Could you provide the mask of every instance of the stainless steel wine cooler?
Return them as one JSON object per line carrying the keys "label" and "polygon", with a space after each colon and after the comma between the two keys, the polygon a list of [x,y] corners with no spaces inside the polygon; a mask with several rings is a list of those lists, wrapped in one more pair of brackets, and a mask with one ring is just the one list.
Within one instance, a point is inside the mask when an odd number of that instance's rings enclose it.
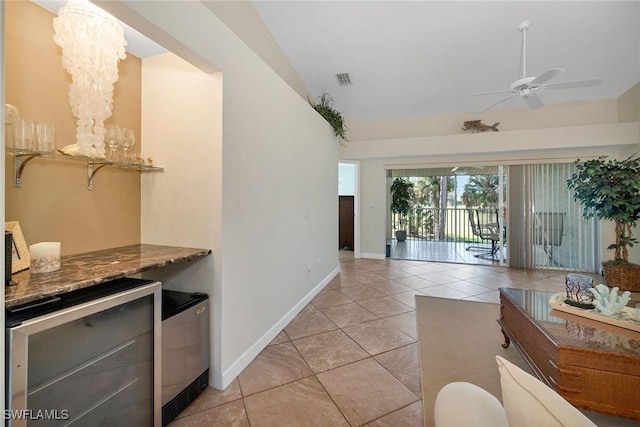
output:
{"label": "stainless steel wine cooler", "polygon": [[6,347],[7,351],[7,408],[9,416],[5,423],[10,426],[161,426],[160,358],[161,352],[161,283],[152,281],[126,278],[57,296],[32,304],[7,309]]}

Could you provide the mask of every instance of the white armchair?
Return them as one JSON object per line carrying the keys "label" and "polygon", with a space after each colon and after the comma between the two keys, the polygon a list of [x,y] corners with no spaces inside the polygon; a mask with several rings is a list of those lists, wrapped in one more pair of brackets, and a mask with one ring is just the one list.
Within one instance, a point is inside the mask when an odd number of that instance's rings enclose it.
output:
{"label": "white armchair", "polygon": [[579,427],[596,427],[594,423],[553,390],[529,374],[500,356],[496,356],[500,375],[504,408],[497,398],[480,387],[464,382],[456,382],[448,384],[441,389],[436,398],[434,412],[436,427],[484,427],[488,426],[503,427],[560,427],[564,426]]}
{"label": "white armchair", "polygon": [[444,386],[439,392],[436,398],[434,411],[435,423],[436,427],[509,427],[504,409],[499,400],[494,396],[480,387],[467,382],[453,382]]}

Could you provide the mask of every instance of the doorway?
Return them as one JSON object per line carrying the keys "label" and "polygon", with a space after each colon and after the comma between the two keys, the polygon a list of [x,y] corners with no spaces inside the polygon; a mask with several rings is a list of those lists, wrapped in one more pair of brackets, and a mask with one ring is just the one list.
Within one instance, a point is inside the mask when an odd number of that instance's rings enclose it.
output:
{"label": "doorway", "polygon": [[339,250],[349,250],[353,251],[354,247],[354,195],[339,195]]}
{"label": "doorway", "polygon": [[338,205],[339,209],[338,228],[338,248],[340,258],[351,257],[360,258],[360,252],[359,208],[358,187],[359,162],[355,161],[340,161],[338,167]]}
{"label": "doorway", "polygon": [[[396,259],[487,265],[507,265],[507,254],[504,200],[506,192],[506,182],[505,167],[499,166],[466,166],[408,169],[391,169],[387,171],[387,187],[390,188],[395,181],[402,180],[410,184],[408,212],[388,212],[387,239],[390,244],[390,257]],[[399,230],[406,240],[396,238]]]}

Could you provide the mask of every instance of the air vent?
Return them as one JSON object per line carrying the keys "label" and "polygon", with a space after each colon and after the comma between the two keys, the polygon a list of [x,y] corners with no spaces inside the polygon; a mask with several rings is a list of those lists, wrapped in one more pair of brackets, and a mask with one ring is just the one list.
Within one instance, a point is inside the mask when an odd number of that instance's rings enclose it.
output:
{"label": "air vent", "polygon": [[338,80],[339,86],[344,86],[351,85],[352,83],[350,77],[348,73],[342,73],[340,74],[336,74],[336,76]]}

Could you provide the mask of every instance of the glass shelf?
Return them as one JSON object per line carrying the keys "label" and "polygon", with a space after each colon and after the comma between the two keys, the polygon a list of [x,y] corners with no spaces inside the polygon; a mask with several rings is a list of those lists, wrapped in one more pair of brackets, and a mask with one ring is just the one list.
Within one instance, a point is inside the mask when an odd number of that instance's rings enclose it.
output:
{"label": "glass shelf", "polygon": [[85,156],[74,156],[63,154],[59,152],[43,152],[25,149],[7,148],[6,152],[14,156],[14,186],[19,189],[22,184],[22,174],[24,169],[28,162],[35,158],[47,159],[57,161],[62,161],[81,162],[87,164],[87,189],[92,191],[93,185],[93,176],[101,169],[107,166],[122,169],[136,170],[142,172],[163,172],[164,168],[155,166],[140,164],[142,163],[129,163],[112,161],[98,158],[92,158]]}

